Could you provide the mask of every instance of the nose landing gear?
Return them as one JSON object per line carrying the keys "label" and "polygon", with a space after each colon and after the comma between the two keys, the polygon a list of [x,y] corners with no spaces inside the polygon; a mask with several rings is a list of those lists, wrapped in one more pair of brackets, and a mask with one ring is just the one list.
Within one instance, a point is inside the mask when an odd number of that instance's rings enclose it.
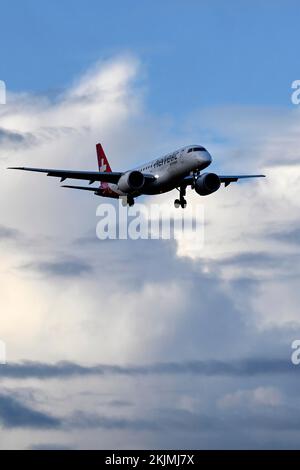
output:
{"label": "nose landing gear", "polygon": [[186,195],[186,189],[185,187],[181,187],[177,190],[179,190],[179,199],[176,199],[174,202],[175,209],[180,207],[184,209],[187,205],[187,202],[184,196]]}
{"label": "nose landing gear", "polygon": [[179,208],[180,207],[185,208],[187,205],[187,201],[185,199],[179,200],[181,199],[176,199],[174,202],[174,204],[175,208]]}

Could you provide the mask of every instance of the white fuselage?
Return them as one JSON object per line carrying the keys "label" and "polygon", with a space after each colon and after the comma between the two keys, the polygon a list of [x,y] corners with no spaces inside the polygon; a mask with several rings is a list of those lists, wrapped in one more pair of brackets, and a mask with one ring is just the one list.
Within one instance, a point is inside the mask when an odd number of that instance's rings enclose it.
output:
{"label": "white fuselage", "polygon": [[[134,197],[143,194],[160,194],[174,189],[182,182],[183,178],[191,174],[199,172],[209,166],[212,161],[212,158],[208,151],[203,147],[199,145],[191,145],[177,150],[162,157],[151,161],[133,169],[147,175],[154,175],[156,179],[140,191],[135,193]],[[118,185],[109,183],[109,186],[112,191],[120,196],[127,195],[118,188]]]}

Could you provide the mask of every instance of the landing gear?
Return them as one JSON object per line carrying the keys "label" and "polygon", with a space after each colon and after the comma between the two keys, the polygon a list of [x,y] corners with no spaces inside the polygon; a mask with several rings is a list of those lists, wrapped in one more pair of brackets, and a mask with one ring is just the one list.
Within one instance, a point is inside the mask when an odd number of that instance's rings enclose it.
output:
{"label": "landing gear", "polygon": [[182,207],[180,208],[185,208],[187,205],[187,201],[185,199],[179,200],[181,199],[176,199],[174,202],[174,207],[177,208]]}
{"label": "landing gear", "polygon": [[175,209],[180,207],[184,209],[187,205],[187,202],[185,198],[184,197],[186,194],[186,188],[184,187],[180,187],[179,192],[180,195],[178,200],[177,198],[174,202]]}
{"label": "landing gear", "polygon": [[121,197],[122,201],[122,206],[124,207],[128,206],[131,207],[133,206],[135,202],[133,197],[131,196],[127,196],[129,197]]}
{"label": "landing gear", "polygon": [[191,185],[191,189],[195,189],[195,184],[197,179],[200,175],[200,174],[199,170],[198,172],[194,172],[193,175],[193,181]]}
{"label": "landing gear", "polygon": [[129,198],[128,203],[129,207],[130,207],[134,206],[135,202],[133,198]]}

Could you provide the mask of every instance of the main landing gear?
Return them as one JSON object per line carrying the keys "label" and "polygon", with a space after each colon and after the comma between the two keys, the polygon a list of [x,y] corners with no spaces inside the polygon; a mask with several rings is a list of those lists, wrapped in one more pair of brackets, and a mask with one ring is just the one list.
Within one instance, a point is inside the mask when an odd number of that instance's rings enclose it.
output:
{"label": "main landing gear", "polygon": [[131,196],[128,196],[120,198],[122,199],[122,206],[124,207],[128,206],[131,207],[133,206],[135,202],[133,197]]}
{"label": "main landing gear", "polygon": [[185,187],[181,187],[177,190],[179,190],[179,199],[176,199],[174,202],[175,209],[180,207],[184,209],[187,205],[187,202],[184,196],[186,195],[186,189]]}
{"label": "main landing gear", "polygon": [[128,197],[127,202],[128,200],[128,206],[130,207],[134,206],[135,202],[133,197]]}

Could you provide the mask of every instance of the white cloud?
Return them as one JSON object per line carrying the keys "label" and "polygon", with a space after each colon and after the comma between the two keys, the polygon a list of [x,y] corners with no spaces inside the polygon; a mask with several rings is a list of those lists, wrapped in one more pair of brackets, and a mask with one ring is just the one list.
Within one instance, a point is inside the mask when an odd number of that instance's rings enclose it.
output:
{"label": "white cloud", "polygon": [[[298,194],[299,166],[293,157],[296,141],[296,126],[288,115],[283,122],[270,110],[263,117],[259,109],[250,114],[243,108],[229,120],[215,110],[207,122],[213,136],[219,132],[228,138],[229,143],[217,144],[203,132],[197,117],[183,125],[181,135],[174,135],[166,120],[150,115],[145,107],[144,90],[138,81],[143,67],[135,58],[128,56],[97,65],[55,100],[21,94],[10,96],[6,106],[0,108],[1,192],[0,208],[1,214],[0,246],[1,254],[0,287],[1,311],[1,336],[7,343],[8,360],[32,359],[49,362],[66,359],[87,363],[110,362],[121,364],[240,356],[252,350],[259,336],[260,348],[264,349],[263,333],[276,326],[275,338],[281,337],[281,327],[288,327],[291,320],[299,323],[298,313],[297,269],[289,264],[297,249],[289,243],[289,233],[285,241],[273,236],[273,232],[292,229],[298,222],[299,202]],[[203,204],[205,211],[205,245],[199,250],[199,240],[172,242],[99,242],[95,238],[96,206],[101,200],[88,194],[60,189],[58,180],[41,175],[14,172],[4,169],[11,165],[68,168],[96,169],[95,144],[98,140],[103,143],[113,168],[127,168],[191,141],[206,144],[224,172],[265,172],[268,177],[265,181],[234,184],[210,197],[200,199],[196,194],[188,193],[188,204]],[[193,413],[216,398],[208,378],[200,386],[196,378],[193,383],[181,377],[170,380],[163,378],[131,383],[127,379],[74,381],[59,386],[55,383],[42,385],[50,395],[57,393],[54,400],[60,415],[85,406],[88,412],[94,404],[84,394],[93,388],[96,394],[103,390],[117,399],[130,398],[135,403],[123,416],[151,415],[153,409],[174,405],[183,412]],[[277,406],[281,400],[280,393],[266,384],[227,394],[220,400],[220,406],[243,406],[245,401],[254,406]],[[119,431],[97,433],[86,431],[84,441],[78,433],[52,432],[43,437],[49,441],[71,441],[83,446],[98,442],[130,444],[136,442],[136,435]],[[286,133],[285,146],[290,162],[282,162],[275,143]],[[176,192],[144,200],[172,204]],[[41,440],[37,434],[27,435],[14,433],[23,447],[30,439]],[[268,146],[264,141],[264,133],[260,128],[268,116]],[[143,434],[137,443],[155,443],[155,437]],[[76,396],[66,404],[65,395],[71,388]],[[5,443],[11,447],[14,438],[8,432]],[[239,138],[239,148],[233,148],[234,135]],[[284,279],[287,274],[294,276],[294,281]],[[238,158],[244,141],[246,146]],[[220,379],[220,395],[224,385]],[[282,314],[282,296],[285,300]]]}

